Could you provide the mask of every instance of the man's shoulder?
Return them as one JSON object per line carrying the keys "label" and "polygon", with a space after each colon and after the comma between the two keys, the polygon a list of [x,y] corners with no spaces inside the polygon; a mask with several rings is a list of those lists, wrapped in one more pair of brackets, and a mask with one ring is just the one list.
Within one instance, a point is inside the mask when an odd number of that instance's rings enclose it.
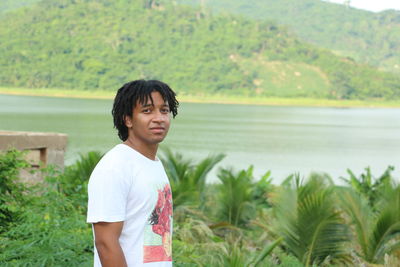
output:
{"label": "man's shoulder", "polygon": [[97,164],[93,170],[90,176],[89,184],[96,183],[105,180],[109,180],[111,176],[113,180],[129,180],[136,176],[141,167],[130,152],[131,151],[125,149],[124,145],[119,144],[114,147],[107,152],[101,159]]}
{"label": "man's shoulder", "polygon": [[116,169],[127,167],[134,165],[135,161],[135,155],[128,149],[126,149],[125,145],[121,144],[118,144],[108,151],[97,164],[96,168]]}

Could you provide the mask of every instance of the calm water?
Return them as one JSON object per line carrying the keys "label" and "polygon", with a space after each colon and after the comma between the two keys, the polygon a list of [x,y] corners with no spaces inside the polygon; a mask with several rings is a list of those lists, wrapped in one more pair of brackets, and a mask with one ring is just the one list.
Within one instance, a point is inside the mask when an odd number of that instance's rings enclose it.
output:
{"label": "calm water", "polygon": [[[196,160],[209,154],[221,152],[228,155],[219,166],[230,166],[236,169],[246,168],[253,163],[257,177],[271,169],[275,182],[279,182],[292,172],[300,172],[304,177],[313,171],[329,173],[336,181],[339,176],[346,176],[346,168],[350,168],[357,173],[361,172],[365,167],[370,166],[374,174],[378,176],[390,165],[395,165],[395,176],[400,177],[400,109],[367,109],[361,108],[347,109],[331,108],[281,107],[242,105],[197,104],[182,103],[177,118],[173,121],[169,135],[163,144]],[[106,151],[119,142],[115,131],[112,127],[112,118],[110,114],[112,100],[96,100],[0,95],[0,130],[38,131],[68,133],[69,139],[66,155],[66,164],[71,164],[82,153],[92,150]],[[210,178],[215,181],[215,171]]]}

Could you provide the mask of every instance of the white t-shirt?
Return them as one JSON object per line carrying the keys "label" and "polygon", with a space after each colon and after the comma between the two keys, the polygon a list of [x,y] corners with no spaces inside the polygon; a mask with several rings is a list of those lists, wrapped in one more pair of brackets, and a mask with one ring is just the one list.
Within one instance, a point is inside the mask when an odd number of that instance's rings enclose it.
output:
{"label": "white t-shirt", "polygon": [[[146,266],[168,267],[172,266],[171,246],[172,242],[172,197],[169,182],[162,164],[160,160],[151,160],[125,144],[119,144],[104,155],[91,174],[88,186],[88,208],[87,223],[106,222],[124,222],[122,231],[119,240],[129,267]],[[94,267],[100,267],[101,263],[95,247],[94,262]]]}

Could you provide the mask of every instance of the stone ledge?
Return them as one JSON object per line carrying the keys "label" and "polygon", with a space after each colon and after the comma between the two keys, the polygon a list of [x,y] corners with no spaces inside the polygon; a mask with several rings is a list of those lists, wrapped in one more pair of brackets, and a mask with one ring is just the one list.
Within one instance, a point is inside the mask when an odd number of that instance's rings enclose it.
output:
{"label": "stone ledge", "polygon": [[11,148],[15,148],[21,150],[42,148],[45,147],[49,149],[61,150],[65,150],[67,143],[67,134],[55,133],[32,132],[12,131],[0,131],[0,150],[6,150]]}
{"label": "stone ledge", "polygon": [[[0,152],[14,148],[20,150],[27,151],[26,159],[31,165],[31,170],[37,170],[42,167],[45,167],[49,164],[54,165],[62,171],[64,168],[64,156],[67,144],[67,135],[59,133],[28,132],[17,131],[0,131]],[[21,171],[21,179],[27,182],[39,182],[42,178],[38,172],[31,174],[27,171]]]}

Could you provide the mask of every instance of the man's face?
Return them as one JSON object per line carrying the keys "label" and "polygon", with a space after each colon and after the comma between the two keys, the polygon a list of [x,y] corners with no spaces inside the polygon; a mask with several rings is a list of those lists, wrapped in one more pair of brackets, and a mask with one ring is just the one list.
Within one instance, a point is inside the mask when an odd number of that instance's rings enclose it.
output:
{"label": "man's face", "polygon": [[152,104],[150,97],[146,103],[142,104],[138,102],[133,111],[132,118],[126,117],[126,125],[129,131],[129,139],[140,145],[152,145],[160,143],[166,136],[168,132],[170,124],[170,110],[168,104],[163,99],[159,92],[154,91],[150,94],[153,100]]}

